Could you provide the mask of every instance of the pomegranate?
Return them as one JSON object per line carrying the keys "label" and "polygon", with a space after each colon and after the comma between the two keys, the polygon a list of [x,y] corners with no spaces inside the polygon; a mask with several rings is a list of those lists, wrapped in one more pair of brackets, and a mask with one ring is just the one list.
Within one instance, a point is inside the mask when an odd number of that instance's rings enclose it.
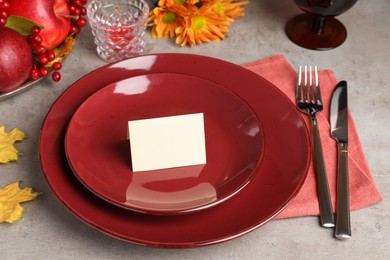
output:
{"label": "pomegranate", "polygon": [[26,38],[22,36],[17,32],[11,29],[4,27],[0,27],[0,92],[8,92],[17,88],[27,80],[32,69],[33,65],[33,61],[32,50]]}

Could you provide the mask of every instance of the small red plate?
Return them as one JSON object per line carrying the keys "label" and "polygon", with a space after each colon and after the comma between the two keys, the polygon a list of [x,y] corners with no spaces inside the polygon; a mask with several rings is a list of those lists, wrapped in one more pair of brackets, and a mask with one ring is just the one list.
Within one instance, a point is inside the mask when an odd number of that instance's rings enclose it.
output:
{"label": "small red plate", "polygon": [[[249,182],[260,162],[263,149],[263,136],[260,124],[254,111],[239,97],[228,89],[210,81],[194,76],[164,73],[138,76],[113,83],[98,91],[86,100],[74,114],[69,124],[65,140],[65,146],[69,164],[76,175],[87,188],[102,198],[124,208],[150,214],[180,214],[207,208],[222,202],[236,194]],[[127,122],[133,120],[188,114],[203,113],[206,143],[207,164],[139,172],[132,172],[129,144],[127,140]]]}
{"label": "small red plate", "polygon": [[[274,85],[256,74],[235,64],[209,57],[185,54],[159,54],[141,56],[104,66],[86,75],[69,87],[55,102],[46,117],[41,130],[39,151],[42,169],[48,183],[59,200],[81,220],[100,231],[119,239],[137,244],[155,247],[185,248],[209,245],[224,242],[245,234],[265,224],[283,210],[297,194],[305,181],[310,160],[310,149],[308,131],[301,114],[293,103]],[[190,75],[212,81],[236,93],[254,110],[261,124],[264,137],[264,151],[262,160],[253,178],[244,189],[228,200],[213,207],[188,214],[169,216],[159,216],[143,214],[121,208],[106,202],[93,194],[81,184],[71,171],[65,155],[64,140],[67,126],[74,112],[92,94],[111,83],[131,77],[155,73],[170,73]]]}

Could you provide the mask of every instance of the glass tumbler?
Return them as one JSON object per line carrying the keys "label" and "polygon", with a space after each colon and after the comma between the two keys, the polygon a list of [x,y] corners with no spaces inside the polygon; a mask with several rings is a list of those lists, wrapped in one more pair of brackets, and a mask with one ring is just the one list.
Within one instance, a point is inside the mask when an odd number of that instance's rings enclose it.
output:
{"label": "glass tumbler", "polygon": [[144,49],[144,41],[143,37],[145,33],[148,18],[149,8],[148,4],[143,0],[92,0],[87,8],[87,13],[92,32],[95,38],[95,42],[98,55],[107,62],[113,62],[129,58],[140,55]]}

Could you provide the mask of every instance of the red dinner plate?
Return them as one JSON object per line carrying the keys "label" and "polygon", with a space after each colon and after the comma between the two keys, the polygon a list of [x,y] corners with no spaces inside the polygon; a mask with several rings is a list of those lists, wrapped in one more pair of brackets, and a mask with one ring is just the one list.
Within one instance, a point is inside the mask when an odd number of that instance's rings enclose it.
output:
{"label": "red dinner plate", "polygon": [[[73,171],[85,186],[100,197],[121,207],[150,214],[167,215],[187,213],[211,207],[224,201],[236,194],[249,182],[260,162],[263,149],[263,137],[260,124],[254,111],[238,96],[230,90],[210,81],[194,76],[169,73],[161,73],[133,77],[110,84],[89,97],[77,110],[70,121],[65,139],[65,147],[68,161]],[[129,142],[127,138],[127,121],[188,114],[203,113],[207,164],[137,172],[132,172]]]}
{"label": "red dinner plate", "polygon": [[[213,58],[187,54],[159,54],[142,56],[107,65],[88,74],[69,87],[55,102],[45,118],[41,131],[39,147],[40,161],[46,180],[59,200],[78,217],[91,226],[113,237],[133,243],[154,247],[184,248],[204,246],[223,242],[245,234],[265,224],[279,213],[289,204],[299,191],[307,175],[310,153],[308,132],[300,112],[296,110],[295,106],[279,89],[263,78],[252,72],[237,65]],[[243,190],[225,202],[210,208],[188,214],[172,216],[162,216],[148,215],[131,211],[108,203],[92,193],[79,182],[70,169],[65,155],[64,140],[67,126],[74,112],[90,95],[111,83],[134,76],[151,74],[153,73],[172,73],[194,76],[212,81],[238,94],[255,112],[261,124],[264,138],[264,149],[262,161],[256,172],[255,176]]]}

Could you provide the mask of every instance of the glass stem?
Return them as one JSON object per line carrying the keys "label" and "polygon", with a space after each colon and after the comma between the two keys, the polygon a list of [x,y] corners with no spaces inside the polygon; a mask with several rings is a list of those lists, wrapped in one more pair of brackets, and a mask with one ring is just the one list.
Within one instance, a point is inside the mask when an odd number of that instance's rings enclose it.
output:
{"label": "glass stem", "polygon": [[313,18],[312,24],[311,31],[319,35],[320,34],[322,33],[324,27],[325,21],[325,17],[317,15],[314,15]]}

